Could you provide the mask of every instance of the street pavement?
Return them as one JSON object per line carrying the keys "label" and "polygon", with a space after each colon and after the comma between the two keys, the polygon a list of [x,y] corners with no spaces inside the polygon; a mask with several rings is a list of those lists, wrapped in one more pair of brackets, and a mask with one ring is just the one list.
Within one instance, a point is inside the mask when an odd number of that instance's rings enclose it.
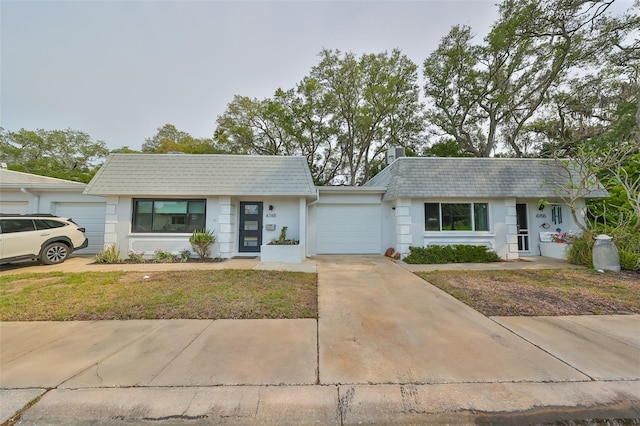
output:
{"label": "street pavement", "polygon": [[[551,421],[579,421],[589,419],[640,420],[640,315],[548,317],[486,317],[412,274],[405,265],[379,256],[318,256],[304,263],[304,270],[318,273],[319,319],[287,320],[155,320],[71,322],[0,322],[0,424],[20,412],[18,424],[359,424],[533,424]],[[254,259],[236,259],[200,268],[260,268],[265,265]],[[56,270],[95,270],[89,261],[71,259]],[[39,267],[34,265],[22,269],[4,270],[0,274],[22,272]]]}

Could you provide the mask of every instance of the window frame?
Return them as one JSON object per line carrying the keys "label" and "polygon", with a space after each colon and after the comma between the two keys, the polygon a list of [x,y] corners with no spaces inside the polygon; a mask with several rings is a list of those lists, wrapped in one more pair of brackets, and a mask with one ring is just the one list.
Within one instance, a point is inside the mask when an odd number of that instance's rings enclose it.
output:
{"label": "window frame", "polygon": [[[431,201],[433,202],[424,201],[424,233],[437,233],[448,232],[457,234],[464,233],[491,233],[491,228],[489,202],[471,201],[449,201],[445,202],[439,201]],[[471,229],[443,229],[443,205],[466,205],[470,208],[468,217],[471,225]],[[477,230],[477,223],[481,221],[479,214],[479,205],[485,205],[484,210],[486,213],[486,229]],[[434,206],[437,206],[437,219],[438,229],[428,229],[428,221],[434,219]]]}
{"label": "window frame", "polygon": [[[190,234],[196,229],[201,229],[206,227],[206,220],[207,200],[199,198],[132,198],[131,224],[130,231],[133,234]],[[167,214],[167,222],[162,229],[154,229],[156,226],[156,203],[169,202],[173,203],[180,202],[186,202],[186,213]],[[150,213],[141,213],[150,215],[148,229],[138,229],[143,226],[140,222],[147,222],[140,220],[139,213],[140,202],[151,203],[151,209]],[[190,213],[190,209],[191,203],[203,203],[202,213]],[[193,225],[191,216],[202,216],[202,220],[197,222],[202,224]],[[177,225],[181,225],[180,221],[183,222],[185,229],[179,229]],[[172,230],[169,224],[175,228]]]}

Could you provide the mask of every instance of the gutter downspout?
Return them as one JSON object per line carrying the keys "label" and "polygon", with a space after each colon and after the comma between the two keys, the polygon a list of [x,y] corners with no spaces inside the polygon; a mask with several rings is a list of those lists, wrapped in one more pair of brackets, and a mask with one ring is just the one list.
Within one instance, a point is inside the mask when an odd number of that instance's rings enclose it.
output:
{"label": "gutter downspout", "polygon": [[[309,208],[310,206],[318,203],[319,201],[319,190],[320,189],[316,188],[316,199],[310,203],[307,204],[306,209],[306,230],[307,236],[306,234],[306,239],[307,243],[309,241],[308,237],[309,225]],[[308,252],[309,248],[309,244],[306,244],[305,251],[305,257],[310,257]]]}
{"label": "gutter downspout", "polygon": [[39,213],[40,207],[40,195],[34,193],[28,190],[27,188],[23,187],[20,189],[22,193],[35,197],[36,203],[36,208],[35,213]]}

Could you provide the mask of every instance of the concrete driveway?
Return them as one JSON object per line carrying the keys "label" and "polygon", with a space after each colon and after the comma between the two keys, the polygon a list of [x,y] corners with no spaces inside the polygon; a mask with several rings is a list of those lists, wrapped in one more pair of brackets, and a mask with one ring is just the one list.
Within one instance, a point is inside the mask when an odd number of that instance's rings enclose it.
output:
{"label": "concrete driveway", "polygon": [[487,318],[421,279],[398,264],[380,256],[318,256],[313,263],[319,278],[319,320],[190,320],[0,323],[0,423],[37,395],[45,395],[22,415],[22,424],[124,424],[139,423],[170,424],[182,421],[233,424],[337,424],[388,423],[473,424],[477,422],[536,423],[557,419],[614,418],[640,418],[640,316],[505,318]]}
{"label": "concrete driveway", "polygon": [[319,278],[319,344],[320,382],[325,383],[349,383],[360,384],[383,383],[463,383],[486,382],[559,382],[590,380],[585,374],[537,347],[394,263],[382,257],[319,257],[317,263]]}

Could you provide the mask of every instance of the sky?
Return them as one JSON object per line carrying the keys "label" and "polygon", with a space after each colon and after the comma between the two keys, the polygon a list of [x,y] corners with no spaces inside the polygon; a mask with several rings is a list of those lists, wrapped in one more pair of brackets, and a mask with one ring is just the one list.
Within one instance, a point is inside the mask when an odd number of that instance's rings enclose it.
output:
{"label": "sky", "polygon": [[113,149],[125,146],[136,150],[162,126],[169,123],[195,137],[211,138],[218,118],[236,94],[261,99],[272,96],[277,88],[292,89],[318,62],[318,54],[324,47],[357,54],[378,53],[398,48],[419,66],[455,24],[470,25],[481,39],[498,16],[494,0],[284,1],[118,1],[68,0],[62,1],[0,0],[0,126],[6,130],[71,129],[82,131]]}

